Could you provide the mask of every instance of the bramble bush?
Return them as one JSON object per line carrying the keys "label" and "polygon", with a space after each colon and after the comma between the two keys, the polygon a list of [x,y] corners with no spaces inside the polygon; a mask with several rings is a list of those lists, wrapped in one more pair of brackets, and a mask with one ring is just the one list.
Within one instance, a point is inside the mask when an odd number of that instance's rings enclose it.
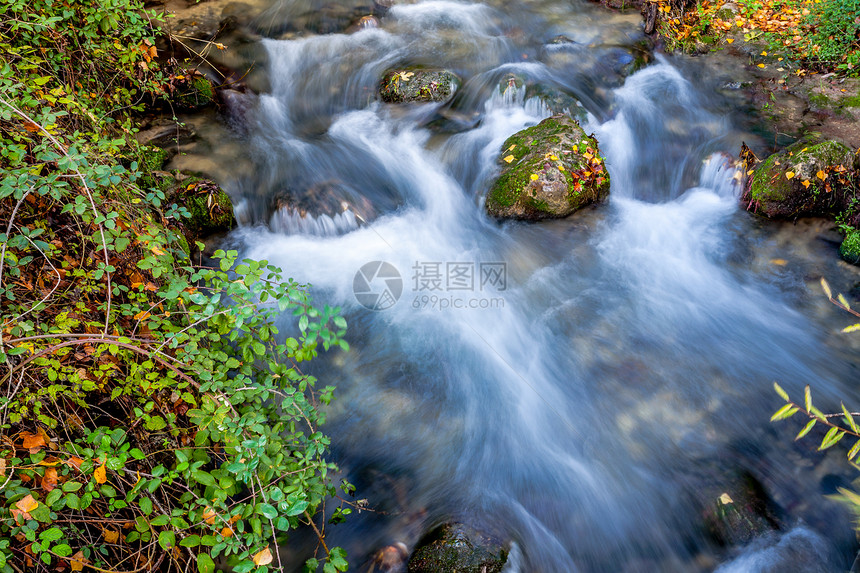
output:
{"label": "bramble bush", "polygon": [[[188,212],[169,203],[163,189],[147,188],[146,150],[134,142],[134,123],[128,112],[166,93],[153,45],[159,19],[138,0],[107,0],[93,4],[50,0],[12,0],[0,6],[0,369],[0,571],[43,570],[216,570],[216,566],[242,572],[280,566],[278,548],[297,527],[311,527],[319,537],[319,555],[307,562],[307,570],[344,571],[348,567],[344,550],[325,544],[326,523],[339,523],[352,509],[343,499],[327,512],[326,501],[337,495],[335,468],[326,458],[330,440],[318,430],[325,417],[317,407],[332,400],[332,386],[321,387],[300,368],[322,350],[349,348],[343,338],[347,324],[336,308],[314,306],[306,288],[264,261],[236,260],[237,253],[217,251],[213,267],[193,265],[185,241],[172,229]],[[287,311],[295,316],[293,336],[278,332],[273,319]],[[352,495],[352,486],[343,481],[340,489]]]}

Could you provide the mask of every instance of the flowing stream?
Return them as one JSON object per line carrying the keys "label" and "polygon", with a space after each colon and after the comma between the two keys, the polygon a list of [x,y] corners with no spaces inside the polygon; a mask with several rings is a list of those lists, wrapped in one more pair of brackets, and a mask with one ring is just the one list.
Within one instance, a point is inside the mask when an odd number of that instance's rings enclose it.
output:
{"label": "flowing stream", "polygon": [[[618,16],[578,0],[460,2],[433,0],[394,6],[375,27],[342,33],[315,34],[323,1],[284,0],[259,18],[293,22],[289,33],[264,39],[270,87],[246,114],[248,134],[243,141],[255,168],[229,184],[244,225],[228,239],[247,256],[266,259],[312,285],[316,301],[341,306],[349,323],[350,353],[333,352],[317,361],[315,375],[338,388],[325,430],[333,437],[334,457],[373,508],[329,529],[329,544],[343,545],[357,568],[377,550],[400,540],[411,547],[426,528],[446,520],[466,521],[515,543],[506,571],[847,571],[854,553],[850,519],[835,503],[824,499],[822,483],[848,485],[853,475],[839,452],[817,453],[813,444],[792,444],[799,423],[767,421],[781,403],[771,387],[776,379],[796,397],[809,382],[822,405],[857,403],[857,343],[836,333],[849,322],[816,289],[818,278],[826,274],[838,288],[850,289],[850,278],[812,229],[759,222],[741,209],[731,159],[743,141],[758,141],[732,112],[731,98],[705,77],[692,82],[694,61],[659,58],[631,74],[642,38],[639,15]],[[571,111],[598,140],[612,178],[610,201],[566,219],[533,224],[491,221],[482,209],[483,196],[496,173],[499,148],[507,137],[551,114],[533,87],[569,97]],[[745,547],[721,547],[708,536],[702,517],[739,472],[754,475],[781,509],[780,530]],[[464,82],[448,104],[385,105],[373,97],[384,70],[401,65],[439,66],[455,71]],[[360,268],[376,290],[386,284],[400,300],[382,310],[367,310],[354,295]],[[285,555],[297,570],[316,543],[297,538]],[[399,272],[402,287],[372,274],[385,261]],[[314,212],[323,199],[336,208]]]}

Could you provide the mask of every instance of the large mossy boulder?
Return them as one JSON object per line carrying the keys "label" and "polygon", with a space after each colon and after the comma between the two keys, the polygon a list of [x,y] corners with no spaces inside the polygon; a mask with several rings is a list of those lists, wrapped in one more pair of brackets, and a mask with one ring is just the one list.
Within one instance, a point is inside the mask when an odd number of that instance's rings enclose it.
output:
{"label": "large mossy boulder", "polygon": [[196,176],[192,176],[183,180],[182,184],[173,195],[172,200],[187,210],[190,216],[182,220],[186,238],[190,242],[203,240],[210,236],[225,233],[236,225],[232,203],[228,194],[213,181]]}
{"label": "large mossy boulder", "polygon": [[854,168],[855,153],[844,144],[832,140],[822,141],[803,139],[772,155],[755,167],[746,187],[743,199],[749,210],[769,218],[790,219],[806,216],[828,216],[840,214],[849,209],[855,193],[848,180]]}
{"label": "large mossy boulder", "polygon": [[420,102],[444,102],[450,99],[460,84],[460,80],[456,75],[449,71],[438,69],[405,68],[403,69],[392,69],[385,73],[379,87],[379,93],[381,100],[387,103]]}
{"label": "large mossy boulder", "polygon": [[532,220],[565,217],[590,204],[603,200],[608,196],[610,181],[595,137],[587,135],[577,122],[567,115],[555,115],[517,133],[505,140],[500,154],[501,174],[492,186],[485,201],[488,214],[495,217]]}
{"label": "large mossy boulder", "polygon": [[507,559],[508,550],[498,539],[460,523],[448,523],[435,528],[419,542],[408,563],[408,573],[438,573],[442,572],[471,573],[500,573]]}

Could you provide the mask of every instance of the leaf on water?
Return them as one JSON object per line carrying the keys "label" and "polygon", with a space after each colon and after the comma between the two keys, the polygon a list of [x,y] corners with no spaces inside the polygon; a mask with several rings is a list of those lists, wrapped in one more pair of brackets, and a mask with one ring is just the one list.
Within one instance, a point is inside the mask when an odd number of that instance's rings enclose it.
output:
{"label": "leaf on water", "polygon": [[779,266],[783,266],[787,265],[787,261],[785,259],[781,259],[777,258],[778,259],[772,259],[770,262],[775,265]]}
{"label": "leaf on water", "polygon": [[723,505],[728,505],[733,503],[733,501],[731,497],[730,497],[728,493],[722,493],[719,498],[719,502]]}
{"label": "leaf on water", "polygon": [[268,547],[253,556],[253,561],[256,566],[267,565],[273,561],[273,556],[271,551]]}

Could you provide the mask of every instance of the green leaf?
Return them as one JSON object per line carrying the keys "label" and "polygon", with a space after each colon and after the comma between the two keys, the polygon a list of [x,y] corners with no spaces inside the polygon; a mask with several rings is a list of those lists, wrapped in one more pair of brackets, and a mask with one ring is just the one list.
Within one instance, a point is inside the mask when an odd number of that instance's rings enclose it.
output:
{"label": "green leaf", "polygon": [[780,408],[771,418],[770,421],[776,421],[786,419],[792,416],[800,410],[798,408],[789,403]]}
{"label": "green leaf", "polygon": [[286,514],[289,516],[294,516],[302,514],[306,510],[309,505],[308,501],[304,500],[298,500],[287,509]]}
{"label": "green leaf", "polygon": [[853,461],[853,459],[860,451],[860,439],[858,439],[849,451],[847,455],[849,461]]}
{"label": "green leaf", "polygon": [[260,514],[269,519],[273,519],[277,517],[278,513],[277,509],[273,506],[267,503],[258,503],[256,509],[256,513]]}
{"label": "green leaf", "polygon": [[175,546],[175,535],[173,531],[167,530],[162,530],[159,534],[158,538],[158,542],[162,549],[167,550]]}
{"label": "green leaf", "polygon": [[197,554],[197,568],[199,573],[214,573],[215,567],[214,561],[212,559],[208,554],[204,553]]}
{"label": "green leaf", "polygon": [[779,396],[783,398],[786,402],[790,401],[790,400],[789,396],[781,386],[776,382],[773,383],[776,392]]}
{"label": "green leaf", "polygon": [[817,421],[816,419],[811,419],[806,425],[798,434],[795,439],[796,441],[802,438],[807,435],[812,428],[813,428]]}
{"label": "green leaf", "polygon": [[139,505],[141,509],[145,515],[149,515],[153,510],[153,504],[150,498],[146,497],[141,497],[139,501]]}
{"label": "green leaf", "polygon": [[180,541],[179,545],[185,547],[195,547],[200,545],[200,535],[190,535]]}
{"label": "green leaf", "polygon": [[151,520],[151,525],[156,526],[163,526],[169,524],[169,517],[166,515],[160,515]]}
{"label": "green leaf", "polygon": [[56,541],[63,538],[65,534],[64,535],[63,531],[56,527],[47,530],[40,533],[39,538],[44,541]]}
{"label": "green leaf", "polygon": [[72,555],[73,552],[71,547],[67,544],[61,544],[53,547],[52,550],[53,552],[62,557],[66,557]]}
{"label": "green leaf", "polygon": [[820,451],[831,447],[844,437],[845,431],[837,427],[832,427],[827,433],[823,439],[821,444],[818,449]]}
{"label": "green leaf", "polygon": [[338,571],[345,572],[348,568],[348,563],[346,559],[346,551],[339,547],[335,547],[331,549],[329,556],[329,561]]}
{"label": "green leaf", "polygon": [[213,476],[207,472],[202,470],[192,470],[192,476],[197,482],[207,486],[217,486],[217,482]]}
{"label": "green leaf", "polygon": [[852,415],[849,411],[845,406],[844,403],[841,403],[841,406],[846,422],[852,430],[856,433],[860,433],[860,430],[857,425]]}
{"label": "green leaf", "polygon": [[812,407],[811,390],[809,385],[805,385],[804,391],[805,407],[806,411],[811,411]]}

